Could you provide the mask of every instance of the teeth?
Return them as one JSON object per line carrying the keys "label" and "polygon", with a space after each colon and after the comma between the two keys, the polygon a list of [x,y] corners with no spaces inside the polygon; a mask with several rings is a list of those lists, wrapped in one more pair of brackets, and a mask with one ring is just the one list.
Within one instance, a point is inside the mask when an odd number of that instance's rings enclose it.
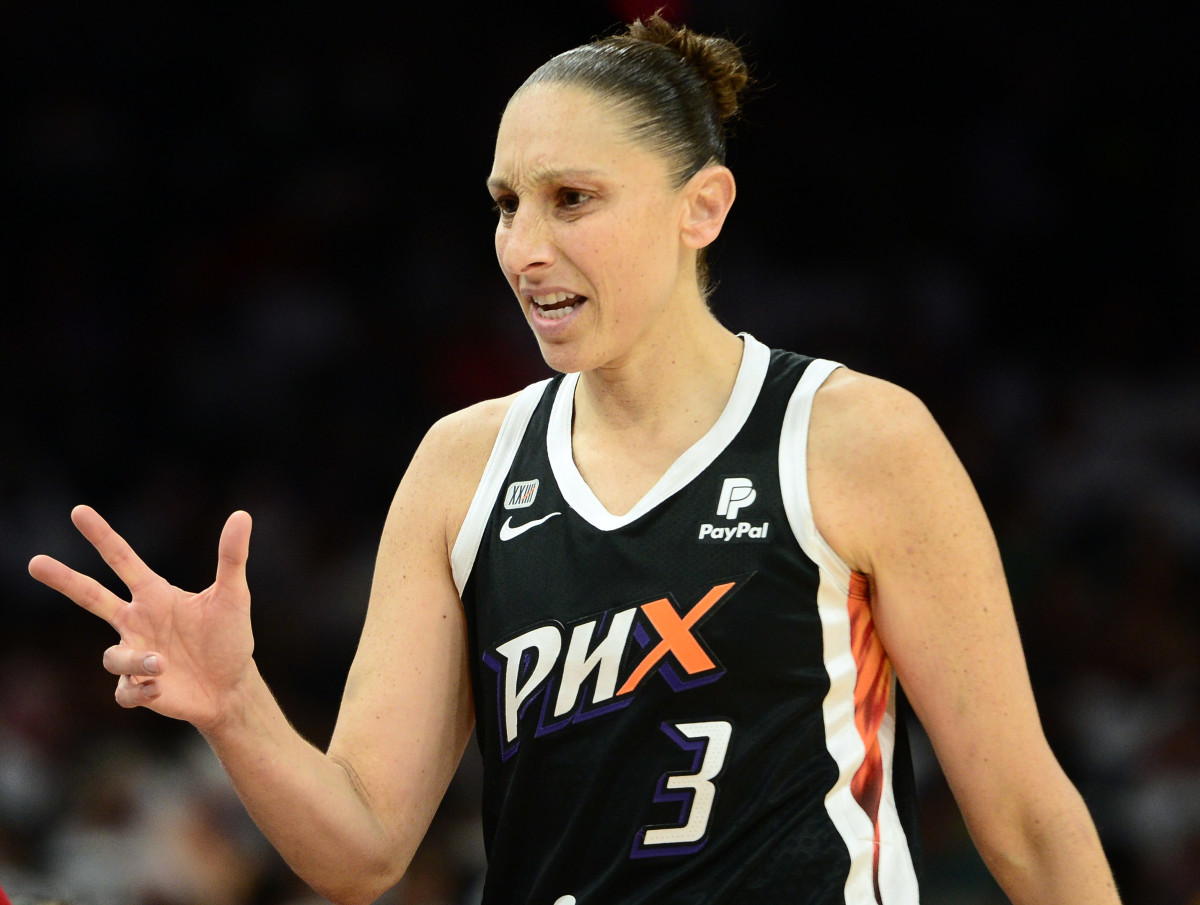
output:
{"label": "teeth", "polygon": [[574,305],[570,305],[561,308],[549,309],[541,309],[538,314],[544,318],[553,319],[561,319],[573,311]]}
{"label": "teeth", "polygon": [[563,302],[567,300],[577,298],[574,293],[560,291],[543,295],[531,295],[532,301],[540,307],[543,307]]}

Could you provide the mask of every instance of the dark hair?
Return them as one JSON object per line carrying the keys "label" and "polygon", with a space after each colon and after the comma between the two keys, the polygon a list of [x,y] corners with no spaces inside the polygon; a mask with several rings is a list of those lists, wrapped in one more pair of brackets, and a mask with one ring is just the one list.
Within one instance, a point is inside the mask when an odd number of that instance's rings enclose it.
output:
{"label": "dark hair", "polygon": [[518,90],[541,83],[574,84],[592,91],[624,114],[632,137],[671,161],[674,184],[681,185],[704,166],[726,162],[726,125],[740,110],[742,93],[749,83],[748,67],[738,46],[728,39],[698,34],[685,26],[675,27],[656,13],[645,22],[636,19],[625,34],[601,38],[553,57],[534,72]]}

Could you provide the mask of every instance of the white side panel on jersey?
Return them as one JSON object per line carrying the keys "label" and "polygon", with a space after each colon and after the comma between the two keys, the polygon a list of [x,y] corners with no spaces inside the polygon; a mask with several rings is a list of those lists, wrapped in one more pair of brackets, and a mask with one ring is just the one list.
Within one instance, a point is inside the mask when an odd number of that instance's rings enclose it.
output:
{"label": "white side panel on jersey", "polygon": [[452,575],[460,596],[469,577],[494,504],[510,468],[531,417],[550,378],[526,387],[514,400],[504,418],[483,474],[451,552]]}
{"label": "white side panel on jersey", "polygon": [[880,887],[887,905],[894,903],[918,903],[918,888],[911,850],[896,806],[892,773],[895,747],[897,686],[893,675],[888,705],[878,736],[886,775],[879,815],[881,846],[879,867]]}
{"label": "white side panel on jersey", "polygon": [[628,512],[622,515],[614,515],[604,508],[580,474],[573,458],[571,439],[574,394],[579,374],[569,374],[559,387],[551,413],[548,430],[548,454],[554,475],[564,499],[581,517],[599,530],[610,531],[631,523],[686,486],[716,459],[743,427],[758,397],[770,362],[770,349],[748,334],[742,334],[744,351],[733,391],[722,413],[709,431],[679,457],[644,497]]}
{"label": "white side panel on jersey", "polygon": [[[820,581],[816,600],[822,625],[825,664],[831,685],[822,707],[828,749],[838,768],[838,780],[826,795],[825,804],[831,820],[847,846],[851,864],[845,887],[846,905],[874,904],[875,827],[852,793],[851,782],[866,757],[865,745],[855,722],[855,689],[858,671],[851,644],[851,625],[848,604],[851,570],[817,530],[808,493],[807,446],[813,396],[839,363],[818,359],[809,365],[791,397],[783,423],[780,447],[781,495],[791,528],[805,554],[819,567]],[[911,853],[896,807],[892,779],[895,726],[895,683],[879,734],[884,770],[884,786],[879,816],[881,846],[879,876],[883,905],[918,905],[917,881]]]}

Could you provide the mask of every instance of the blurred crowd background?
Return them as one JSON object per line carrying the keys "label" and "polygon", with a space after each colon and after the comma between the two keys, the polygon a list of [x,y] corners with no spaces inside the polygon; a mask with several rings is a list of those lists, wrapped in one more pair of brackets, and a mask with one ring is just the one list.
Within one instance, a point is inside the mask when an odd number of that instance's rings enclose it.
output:
{"label": "blurred crowd background", "polygon": [[[154,567],[185,588],[210,582],[220,525],[235,507],[255,515],[250,567],[259,664],[295,724],[318,745],[326,743],[364,612],[377,538],[394,488],[426,426],[445,413],[486,396],[504,395],[548,373],[495,265],[487,178],[495,126],[509,93],[543,60],[658,5],[623,0],[471,6],[7,3],[0,9],[1,145],[6,224],[0,264],[0,886],[98,905],[318,905],[249,823],[214,759],[190,727],[115,707],[100,657],[112,631],[27,578],[27,559],[47,551],[119,587],[69,525],[74,503],[94,504]],[[838,360],[912,388],[927,401],[972,473],[999,536],[1047,734],[1094,812],[1128,905],[1200,904],[1200,334],[1181,316],[1200,301],[1200,151],[1192,70],[1198,35],[1185,18],[1140,2],[805,4],[773,0],[695,0],[667,5],[694,27],[744,40],[759,84],[730,146],[740,197],[713,257],[718,316],[770,344]],[[478,761],[472,747],[409,875],[385,905],[466,905],[477,900],[482,857],[477,815]],[[990,905],[1004,901],[980,864],[926,744],[918,744],[927,904]]]}

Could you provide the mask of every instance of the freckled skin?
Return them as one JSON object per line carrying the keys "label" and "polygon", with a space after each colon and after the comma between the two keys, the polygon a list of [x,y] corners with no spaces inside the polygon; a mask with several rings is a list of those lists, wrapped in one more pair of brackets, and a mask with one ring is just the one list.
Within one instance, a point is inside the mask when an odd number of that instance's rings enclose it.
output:
{"label": "freckled skin", "polygon": [[[718,417],[732,389],[741,358],[742,341],[716,320],[703,298],[697,271],[697,252],[718,236],[735,195],[732,173],[719,164],[703,168],[681,186],[671,184],[673,163],[631,140],[614,108],[587,90],[559,85],[536,85],[512,98],[500,125],[488,187],[497,204],[496,252],[503,274],[519,300],[549,366],[563,372],[581,371],[573,429],[576,463],[594,493],[612,513],[625,512]],[[587,298],[564,319],[549,321],[538,316],[529,296],[562,290]]]}
{"label": "freckled skin", "polygon": [[496,229],[496,254],[504,274],[530,320],[528,294],[542,287],[562,288],[587,297],[569,330],[550,339],[538,333],[540,348],[550,366],[563,372],[584,371],[620,363],[636,349],[642,357],[667,349],[666,336],[674,331],[664,317],[689,317],[691,309],[704,309],[695,272],[695,251],[682,246],[673,226],[682,218],[685,199],[669,182],[667,161],[627,138],[613,109],[585,89],[538,84],[519,93],[510,102],[499,128],[489,185],[502,210]]}
{"label": "freckled skin", "polygon": [[[152,573],[94,511],[80,506],[73,520],[130,589],[130,601],[45,555],[30,561],[32,575],[114,626],[122,640],[104,653],[105,668],[118,677],[117,701],[193,721],[218,754],[248,810],[288,863],[325,898],[350,905],[373,902],[402,877],[466,746],[474,723],[466,622],[452,575],[451,552],[512,397],[477,404],[443,419],[428,432],[401,482],[383,530],[367,616],[328,751],[311,746],[292,729],[253,662],[245,565],[251,536],[248,513],[232,515],[220,539],[216,582],[198,595],[186,594]],[[897,387],[841,368],[815,398],[808,447],[810,497],[818,527],[835,552],[870,581],[871,618],[929,736],[980,851],[1010,898],[1019,905],[1115,905],[1117,896],[1086,807],[1054,758],[1041,732],[995,541],[965,472],[923,405]],[[733,174],[720,165],[705,166],[681,187],[670,184],[668,162],[628,139],[614,110],[579,88],[540,84],[514,95],[500,125],[489,188],[501,211],[496,229],[496,256],[548,363],[559,371],[580,371],[571,444],[580,473],[610,513],[624,513],[716,419],[732,391],[743,344],[708,311],[697,278],[696,253],[717,237],[734,198]],[[528,297],[554,290],[587,298],[560,320],[538,315]]]}

